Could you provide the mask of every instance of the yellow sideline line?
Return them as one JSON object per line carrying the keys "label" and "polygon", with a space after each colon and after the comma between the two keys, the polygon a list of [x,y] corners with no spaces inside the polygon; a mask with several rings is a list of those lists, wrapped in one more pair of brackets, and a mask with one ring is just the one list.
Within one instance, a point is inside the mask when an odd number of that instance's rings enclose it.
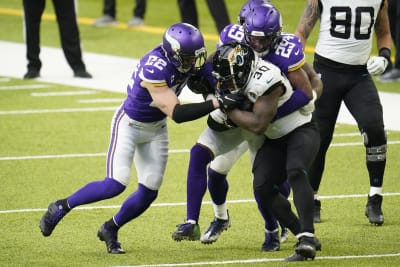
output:
{"label": "yellow sideline line", "polygon": [[[111,27],[124,30],[128,30],[156,34],[164,34],[165,28],[149,26],[142,26],[130,27],[125,23],[119,23]],[[7,15],[19,16],[23,17],[23,11],[18,9],[0,8],[0,14]],[[83,17],[78,17],[78,24],[87,25],[92,25],[95,19]],[[203,33],[204,39],[210,41],[218,41],[220,36],[213,34],[209,34]],[[54,14],[45,13],[41,16],[44,20],[53,21],[56,19]],[[315,48],[311,47],[304,47],[304,51],[308,53],[313,53]]]}

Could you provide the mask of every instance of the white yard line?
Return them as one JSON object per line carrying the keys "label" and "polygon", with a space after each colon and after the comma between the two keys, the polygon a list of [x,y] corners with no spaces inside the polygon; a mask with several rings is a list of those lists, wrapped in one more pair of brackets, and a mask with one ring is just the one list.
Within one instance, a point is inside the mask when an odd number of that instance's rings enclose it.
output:
{"label": "white yard line", "polygon": [[[212,266],[219,265],[242,264],[249,264],[268,262],[276,262],[285,261],[285,258],[258,258],[254,259],[242,259],[219,261],[207,261],[199,262],[177,263],[171,263],[151,264],[137,265],[133,265],[113,266],[116,267],[171,267],[194,266],[205,266],[209,265]],[[379,258],[392,257],[400,257],[400,253],[394,253],[392,254],[378,254],[360,255],[326,256],[317,256],[313,262],[317,262],[330,260],[351,259]],[[292,265],[289,262],[288,265]]]}
{"label": "white yard line", "polygon": [[65,96],[84,95],[89,95],[96,94],[97,92],[92,90],[90,91],[86,90],[88,91],[64,91],[58,92],[41,92],[39,93],[35,92],[31,94],[34,97],[44,97],[61,96]]}

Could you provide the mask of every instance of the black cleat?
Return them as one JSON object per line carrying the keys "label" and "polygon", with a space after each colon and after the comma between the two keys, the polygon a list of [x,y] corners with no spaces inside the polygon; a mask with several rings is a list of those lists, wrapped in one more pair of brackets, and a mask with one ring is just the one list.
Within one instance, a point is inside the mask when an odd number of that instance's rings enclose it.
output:
{"label": "black cleat", "polygon": [[381,195],[376,194],[372,196],[368,196],[368,201],[366,205],[366,207],[365,214],[368,219],[370,223],[375,225],[380,226],[384,223],[384,216],[381,209],[382,202],[383,198]]}
{"label": "black cleat", "polygon": [[92,75],[85,70],[79,70],[74,72],[74,77],[81,78],[92,78]]}
{"label": "black cleat", "polygon": [[104,223],[98,231],[97,235],[100,240],[105,242],[106,244],[107,252],[111,254],[125,254],[125,251],[121,248],[121,244],[119,243],[117,239],[118,235],[117,231],[111,230],[106,228]]}
{"label": "black cleat", "polygon": [[40,227],[42,233],[44,237],[50,236],[52,232],[61,219],[67,214],[67,212],[62,206],[60,202],[61,201],[55,201],[48,206],[48,209],[41,219],[39,227]]}
{"label": "black cleat", "polygon": [[317,199],[315,199],[314,202],[314,213],[313,222],[316,223],[320,223],[321,221],[321,201]]}
{"label": "black cleat", "polygon": [[33,69],[29,69],[25,75],[22,77],[25,79],[34,79],[39,77],[40,75],[40,74],[39,70]]}
{"label": "black cleat", "polygon": [[177,230],[172,234],[172,238],[176,241],[188,240],[191,241],[196,241],[200,239],[200,228],[198,224],[194,224],[187,222],[189,223],[185,223],[177,225]]}
{"label": "black cleat", "polygon": [[295,247],[295,253],[290,256],[285,260],[288,261],[305,261],[309,259],[310,257],[313,261],[316,255],[316,251],[320,251],[321,249],[321,244],[319,240],[315,237],[301,236],[303,237],[300,237],[298,242]]}
{"label": "black cleat", "polygon": [[275,232],[271,232],[265,233],[265,240],[263,244],[262,243],[261,251],[266,252],[270,252],[279,251],[280,249],[280,245],[279,232],[277,229]]}

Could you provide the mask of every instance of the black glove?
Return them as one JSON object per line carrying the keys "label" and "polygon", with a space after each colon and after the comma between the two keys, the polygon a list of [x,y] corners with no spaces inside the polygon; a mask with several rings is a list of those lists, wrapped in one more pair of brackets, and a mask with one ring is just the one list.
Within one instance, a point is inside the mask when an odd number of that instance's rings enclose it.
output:
{"label": "black glove", "polygon": [[188,88],[194,93],[197,94],[208,94],[212,93],[212,95],[215,91],[208,81],[204,76],[200,75],[196,74],[198,75],[190,76],[187,83]]}
{"label": "black glove", "polygon": [[217,97],[220,107],[220,109],[224,111],[228,111],[236,108],[240,106],[245,99],[245,96],[241,94],[228,94],[220,96]]}

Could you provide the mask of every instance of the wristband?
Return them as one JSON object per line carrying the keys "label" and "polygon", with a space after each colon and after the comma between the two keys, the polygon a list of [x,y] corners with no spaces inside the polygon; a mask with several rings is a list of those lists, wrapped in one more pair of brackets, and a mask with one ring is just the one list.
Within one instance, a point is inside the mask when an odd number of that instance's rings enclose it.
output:
{"label": "wristband", "polygon": [[391,50],[389,48],[383,47],[385,48],[381,48],[379,51],[379,56],[386,58],[389,61],[387,62],[391,62],[390,57],[391,59]]}

